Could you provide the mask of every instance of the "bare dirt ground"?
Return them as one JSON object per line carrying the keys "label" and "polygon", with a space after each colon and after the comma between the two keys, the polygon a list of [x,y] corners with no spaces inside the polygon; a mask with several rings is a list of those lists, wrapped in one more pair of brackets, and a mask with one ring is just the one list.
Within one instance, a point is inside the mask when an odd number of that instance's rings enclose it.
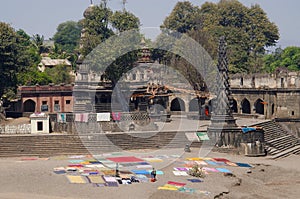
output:
{"label": "bare dirt ground", "polygon": [[[21,161],[21,158],[4,158],[0,159],[0,199],[26,199],[30,198],[37,199],[83,199],[96,198],[117,199],[115,198],[136,199],[146,198],[153,199],[173,199],[220,198],[268,198],[273,199],[286,198],[295,199],[299,198],[300,192],[299,186],[300,184],[300,161],[299,156],[291,156],[283,159],[275,160],[268,159],[268,157],[247,157],[220,153],[210,152],[207,157],[219,157],[226,158],[234,162],[241,162],[253,164],[253,168],[230,167],[229,169],[233,172],[233,176],[226,176],[221,173],[214,173],[207,175],[202,183],[191,183],[186,180],[192,177],[180,176],[174,176],[172,172],[176,162],[164,166],[161,170],[164,171],[164,175],[158,176],[158,181],[154,183],[141,183],[129,185],[121,185],[118,187],[94,187],[90,184],[70,184],[64,175],[58,175],[53,173],[53,168],[68,165],[69,163],[67,157],[52,157],[48,160],[43,159],[28,161]],[[208,195],[202,194],[191,194],[174,191],[158,190],[157,188],[167,183],[169,180],[187,183],[188,187],[210,192]],[[184,153],[178,161],[181,161],[188,157],[197,157],[200,149],[192,148],[192,153]],[[178,150],[171,149],[167,151],[174,154],[179,152]]]}
{"label": "bare dirt ground", "polygon": [[22,117],[15,119],[11,118],[7,118],[7,121],[4,121],[4,120],[0,122],[0,125],[16,125],[25,124],[29,124],[30,122],[30,118],[26,117]]}

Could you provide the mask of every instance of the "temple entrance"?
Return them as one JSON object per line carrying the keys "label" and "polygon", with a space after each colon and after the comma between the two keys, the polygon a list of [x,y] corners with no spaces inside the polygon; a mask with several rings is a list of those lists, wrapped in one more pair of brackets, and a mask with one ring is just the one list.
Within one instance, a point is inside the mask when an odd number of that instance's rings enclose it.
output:
{"label": "temple entrance", "polygon": [[250,103],[246,98],[241,102],[242,112],[242,113],[249,114],[251,113],[251,110]]}
{"label": "temple entrance", "polygon": [[263,100],[259,99],[255,102],[254,106],[255,104],[255,109],[257,114],[261,114],[264,115],[264,105]]}
{"label": "temple entrance", "polygon": [[232,99],[232,107],[231,108],[234,113],[238,113],[237,102],[235,99]]}
{"label": "temple entrance", "polygon": [[176,99],[172,100],[171,105],[171,111],[185,111],[185,104],[183,100],[179,98],[174,98]]}
{"label": "temple entrance", "polygon": [[26,100],[23,105],[23,111],[26,112],[35,112],[35,108],[36,104],[33,100],[29,99],[30,100]]}

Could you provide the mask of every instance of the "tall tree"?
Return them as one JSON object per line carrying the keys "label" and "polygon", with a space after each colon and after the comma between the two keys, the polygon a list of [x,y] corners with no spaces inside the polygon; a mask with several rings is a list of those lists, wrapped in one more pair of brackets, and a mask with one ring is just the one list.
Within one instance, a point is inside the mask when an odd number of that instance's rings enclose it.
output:
{"label": "tall tree", "polygon": [[46,53],[47,53],[51,50],[45,46],[44,43],[44,36],[42,35],[36,34],[32,36],[32,40],[34,45],[38,51],[39,54]]}
{"label": "tall tree", "polygon": [[183,2],[178,2],[169,16],[164,20],[163,25],[161,25],[161,28],[165,28],[170,30],[174,30],[181,33],[185,33],[196,28],[198,24],[199,16],[199,8],[195,6],[193,6],[189,1],[185,1]]}
{"label": "tall tree", "polygon": [[8,24],[0,22],[0,74],[1,78],[0,79],[0,98],[6,92],[10,92],[9,90],[15,91],[17,83],[17,74],[24,71],[30,62],[27,52],[26,46],[26,42],[24,38],[15,32],[15,30]]}
{"label": "tall tree", "polygon": [[282,68],[287,68],[288,70],[295,71],[299,71],[300,69],[300,47],[289,46],[291,47],[287,47],[283,50],[279,48],[275,50],[276,51],[271,54],[267,55],[264,58],[264,67],[265,71],[269,72],[273,72],[277,68],[281,67]]}
{"label": "tall tree", "polygon": [[[262,68],[262,59],[265,52],[265,47],[273,46],[279,38],[279,34],[277,26],[274,23],[270,22],[265,12],[261,9],[259,5],[254,5],[249,8],[245,6],[237,0],[222,0],[218,3],[204,3],[200,9],[191,9],[194,7],[187,2],[179,2],[174,8],[171,14],[166,19],[162,27],[177,31],[182,33],[186,33],[193,37],[203,45],[212,56],[216,55],[216,51],[211,50],[216,48],[218,39],[221,36],[225,36],[228,46],[229,70],[234,73],[239,72],[251,73],[252,72],[259,72]],[[186,9],[187,5],[190,9]]]}
{"label": "tall tree", "polygon": [[57,31],[53,37],[52,39],[53,39],[56,46],[64,52],[69,53],[74,53],[75,48],[78,47],[80,39],[81,32],[81,28],[78,22],[72,21],[68,21],[58,25],[57,30]]}
{"label": "tall tree", "polygon": [[[122,75],[125,72],[133,67],[133,63],[137,60],[137,52],[133,50],[122,55],[115,60],[113,60],[114,54],[116,54],[120,51],[123,51],[125,47],[132,48],[126,42],[130,40],[135,45],[141,41],[141,35],[136,33],[140,26],[140,21],[138,17],[131,13],[125,10],[121,11],[117,11],[113,13],[110,9],[105,6],[105,2],[103,2],[98,6],[91,6],[85,11],[84,16],[85,17],[81,22],[83,28],[83,32],[81,40],[81,52],[84,57],[90,53],[96,46],[103,42],[106,42],[108,38],[117,34],[124,32],[128,36],[126,41],[120,39],[119,43],[113,42],[112,40],[106,43],[106,47],[100,51],[95,50],[97,63],[94,63],[93,70],[95,71],[102,70],[102,65],[106,66],[106,60],[112,61],[109,67],[106,71],[106,76],[115,84]],[[131,35],[126,33],[125,31],[129,31],[133,31]],[[119,40],[116,37],[114,41]]]}
{"label": "tall tree", "polygon": [[[211,11],[205,5],[200,9],[203,14],[205,24],[213,23],[206,29],[215,37],[219,37],[225,34],[228,45],[230,68],[230,72],[243,72],[247,73],[258,72],[262,70],[262,58],[265,52],[265,47],[273,46],[279,38],[279,34],[277,26],[274,23],[270,22],[265,12],[261,9],[259,5],[253,5],[249,8],[236,0],[222,0],[214,7],[210,4],[207,4],[214,8]],[[212,18],[217,21],[212,22]],[[212,17],[213,15],[217,15],[217,17]]]}
{"label": "tall tree", "polygon": [[138,17],[137,17],[133,14],[125,10],[121,11],[118,11],[114,12],[110,19],[112,25],[118,32],[122,32],[128,30],[135,29],[139,29],[140,25],[140,21]]}
{"label": "tall tree", "polygon": [[97,6],[92,5],[85,11],[84,15],[84,19],[80,21],[80,25],[83,27],[81,41],[81,46],[80,50],[82,55],[85,56],[91,52],[96,46],[114,34],[112,30],[108,27],[108,22],[109,18],[112,14],[112,11],[108,8],[102,3],[99,5],[95,5]]}

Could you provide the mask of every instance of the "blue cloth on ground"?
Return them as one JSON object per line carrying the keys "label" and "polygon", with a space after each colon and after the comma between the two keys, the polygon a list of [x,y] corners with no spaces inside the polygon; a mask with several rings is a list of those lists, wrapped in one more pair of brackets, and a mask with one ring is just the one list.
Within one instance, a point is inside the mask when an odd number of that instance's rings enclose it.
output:
{"label": "blue cloth on ground", "polygon": [[151,174],[150,173],[150,172],[146,170],[132,170],[130,171],[136,174],[145,175]]}
{"label": "blue cloth on ground", "polygon": [[240,167],[242,167],[251,168],[252,166],[246,163],[234,163],[236,164]]}
{"label": "blue cloth on ground", "polygon": [[204,161],[210,165],[218,165],[216,162],[208,160],[206,160]]}
{"label": "blue cloth on ground", "polygon": [[231,171],[225,168],[215,168],[219,171],[225,173],[233,173]]}
{"label": "blue cloth on ground", "polygon": [[193,183],[196,183],[203,182],[203,180],[199,179],[186,179],[189,181]]}

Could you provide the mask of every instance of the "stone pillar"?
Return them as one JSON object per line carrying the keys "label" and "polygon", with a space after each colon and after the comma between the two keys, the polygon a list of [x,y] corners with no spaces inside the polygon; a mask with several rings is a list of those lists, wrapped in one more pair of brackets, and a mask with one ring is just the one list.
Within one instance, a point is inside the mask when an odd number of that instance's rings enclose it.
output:
{"label": "stone pillar", "polygon": [[217,83],[215,93],[217,95],[217,99],[213,103],[213,111],[211,120],[211,124],[208,128],[208,134],[212,142],[219,146],[224,146],[239,147],[240,144],[241,130],[237,125],[232,113],[231,107],[232,105],[232,99],[229,82],[228,71],[228,63],[226,53],[226,47],[225,38],[221,36],[219,46],[218,73],[219,72],[217,79]]}

